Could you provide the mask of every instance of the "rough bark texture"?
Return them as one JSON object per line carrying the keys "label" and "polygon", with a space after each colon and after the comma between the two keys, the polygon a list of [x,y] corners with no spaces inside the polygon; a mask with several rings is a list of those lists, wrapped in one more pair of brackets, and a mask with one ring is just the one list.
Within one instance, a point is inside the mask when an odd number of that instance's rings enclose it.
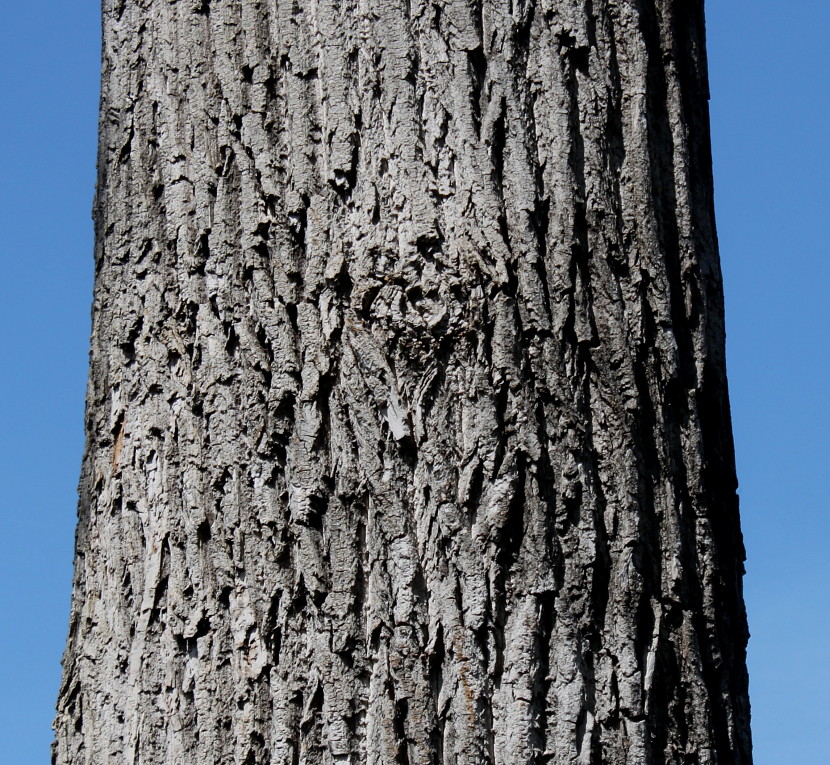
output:
{"label": "rough bark texture", "polygon": [[406,764],[750,764],[740,530],[724,361],[723,307],[713,214],[703,13],[701,0],[105,0],[94,317],[73,606],[53,751],[56,763]]}

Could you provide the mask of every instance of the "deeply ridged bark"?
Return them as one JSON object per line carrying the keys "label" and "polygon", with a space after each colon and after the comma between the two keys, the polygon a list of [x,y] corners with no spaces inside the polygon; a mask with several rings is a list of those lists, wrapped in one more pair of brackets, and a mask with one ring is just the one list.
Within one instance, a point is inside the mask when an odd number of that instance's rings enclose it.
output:
{"label": "deeply ridged bark", "polygon": [[724,358],[723,305],[713,214],[702,2],[698,0],[106,0],[92,353],[71,625],[56,723],[56,763],[223,763],[667,764],[751,763],[740,534]]}

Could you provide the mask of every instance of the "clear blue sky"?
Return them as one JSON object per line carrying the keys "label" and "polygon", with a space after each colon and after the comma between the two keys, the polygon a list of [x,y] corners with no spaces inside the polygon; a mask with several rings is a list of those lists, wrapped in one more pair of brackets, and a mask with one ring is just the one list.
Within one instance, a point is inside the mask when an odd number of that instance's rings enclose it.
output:
{"label": "clear blue sky", "polygon": [[[828,378],[830,374],[830,248],[827,223],[830,218],[830,56],[827,52],[830,6],[827,0],[708,0],[708,23],[717,209],[727,302],[728,360],[748,561],[745,585],[752,636],[749,655],[756,765],[828,762],[830,696],[830,542]],[[0,36],[0,326],[4,362],[0,382],[0,540],[0,764],[23,765],[49,762],[50,728],[68,616],[77,483],[80,464],[92,270],[91,204],[94,182],[99,57],[97,1],[29,0],[4,4]]]}

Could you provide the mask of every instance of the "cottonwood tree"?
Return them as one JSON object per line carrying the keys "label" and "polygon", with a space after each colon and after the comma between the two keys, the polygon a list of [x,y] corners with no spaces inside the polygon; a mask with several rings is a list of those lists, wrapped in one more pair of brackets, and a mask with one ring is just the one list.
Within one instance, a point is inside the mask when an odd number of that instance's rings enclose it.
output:
{"label": "cottonwood tree", "polygon": [[56,724],[55,763],[421,764],[628,763],[751,763],[742,584],[743,558],[725,370],[722,292],[713,215],[703,8],[695,0],[105,0],[92,351],[71,622]]}

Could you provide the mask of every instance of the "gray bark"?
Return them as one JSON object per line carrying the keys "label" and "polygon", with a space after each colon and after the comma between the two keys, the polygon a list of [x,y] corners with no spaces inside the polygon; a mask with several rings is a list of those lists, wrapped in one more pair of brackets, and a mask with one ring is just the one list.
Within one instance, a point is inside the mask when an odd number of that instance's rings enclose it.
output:
{"label": "gray bark", "polygon": [[703,11],[698,0],[105,0],[93,334],[73,602],[52,759],[57,763],[204,763],[701,764],[751,763],[742,587],[743,560],[725,372],[722,292],[713,215]]}

